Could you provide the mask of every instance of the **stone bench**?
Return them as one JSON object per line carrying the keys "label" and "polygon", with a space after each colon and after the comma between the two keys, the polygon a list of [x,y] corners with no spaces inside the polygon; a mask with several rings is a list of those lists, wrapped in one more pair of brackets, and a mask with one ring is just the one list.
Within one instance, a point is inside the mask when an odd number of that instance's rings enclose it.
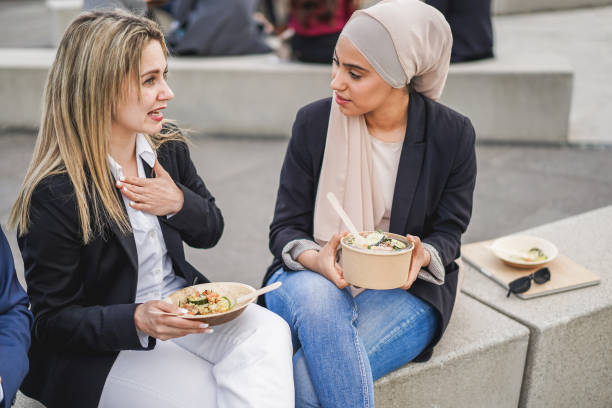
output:
{"label": "stone bench", "polygon": [[543,11],[554,11],[588,7],[592,7],[603,6],[612,4],[612,0],[492,0],[492,14],[499,15],[510,14],[529,13]]}
{"label": "stone bench", "polygon": [[[168,116],[177,120],[182,126],[191,128],[201,133],[261,136],[288,136],[297,110],[309,102],[331,95],[329,84],[332,67],[283,61],[272,55],[213,58],[171,58],[169,62],[170,70],[170,84],[176,96],[169,105]],[[566,59],[545,55],[501,56],[497,59],[452,65],[441,101],[471,118],[479,140],[554,143],[566,143],[568,136],[568,126],[572,89],[573,73]],[[46,76],[55,51],[50,49],[0,49],[0,99],[12,101],[0,111],[0,127],[37,127],[40,119],[40,102]]]}
{"label": "stone bench", "polygon": [[58,45],[62,37],[65,30],[73,19],[82,11],[83,0],[46,0],[45,3],[51,19],[52,38],[53,44]]}
{"label": "stone bench", "polygon": [[[382,408],[431,407],[446,408],[471,408],[478,407],[515,408],[518,404],[527,350],[529,333],[528,329],[465,295],[460,294],[449,326],[443,338],[436,348],[432,359],[425,363],[412,363],[382,378],[375,383],[375,394],[376,406]],[[41,404],[19,393],[15,408],[44,408]]]}
{"label": "stone bench", "polygon": [[506,299],[506,290],[466,264],[466,277],[462,291],[483,303],[528,327],[531,331],[525,374],[521,392],[520,407],[572,407],[608,408],[612,406],[612,353],[610,342],[612,334],[612,206],[600,209],[528,230],[524,233],[542,237],[556,244],[560,252],[600,276],[601,284],[523,301],[515,296]]}
{"label": "stone bench", "polygon": [[412,363],[378,380],[375,384],[375,399],[377,407],[393,408],[420,407],[454,408],[517,407],[525,362],[529,332],[526,327],[502,315],[465,295],[459,294],[451,320],[443,338],[434,350],[434,354],[431,360],[425,363]]}

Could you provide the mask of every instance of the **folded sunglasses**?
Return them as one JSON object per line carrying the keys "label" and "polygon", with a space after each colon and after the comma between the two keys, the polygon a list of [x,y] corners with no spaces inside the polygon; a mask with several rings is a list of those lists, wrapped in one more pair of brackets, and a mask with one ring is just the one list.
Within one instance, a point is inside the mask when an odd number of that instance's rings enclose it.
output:
{"label": "folded sunglasses", "polygon": [[522,277],[512,281],[508,283],[509,289],[506,296],[509,297],[511,293],[524,293],[530,289],[532,280],[538,284],[542,284],[550,280],[550,271],[546,266],[537,270],[528,276]]}

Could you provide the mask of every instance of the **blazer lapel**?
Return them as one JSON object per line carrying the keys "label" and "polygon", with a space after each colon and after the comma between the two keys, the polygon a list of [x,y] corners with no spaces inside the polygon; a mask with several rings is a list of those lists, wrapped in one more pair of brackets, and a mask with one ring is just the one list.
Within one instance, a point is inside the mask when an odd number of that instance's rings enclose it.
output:
{"label": "blazer lapel", "polygon": [[[171,227],[162,221],[167,217],[163,216],[157,216],[159,223],[169,256],[170,256],[173,261],[175,260],[175,257],[173,241],[171,238],[173,234]],[[147,162],[141,159],[144,171],[147,178],[152,178],[154,175],[151,167],[147,163]]]}
{"label": "blazer lapel", "polygon": [[[114,233],[118,238],[118,239],[128,256],[130,262],[135,271],[138,271],[138,266],[137,251],[134,237],[132,232],[123,233],[115,223],[111,223],[111,228]],[[116,189],[122,208],[127,216],[127,212],[122,195],[120,191]]]}
{"label": "blazer lapel", "polygon": [[425,104],[421,95],[411,91],[408,112],[408,119],[406,132],[399,163],[393,199],[390,223],[390,232],[403,235],[410,213],[424,158],[425,148],[425,133],[426,113]]}
{"label": "blazer lapel", "polygon": [[145,160],[140,159],[142,158],[137,158],[142,161],[140,162],[142,163],[146,178],[152,178],[152,169]]}

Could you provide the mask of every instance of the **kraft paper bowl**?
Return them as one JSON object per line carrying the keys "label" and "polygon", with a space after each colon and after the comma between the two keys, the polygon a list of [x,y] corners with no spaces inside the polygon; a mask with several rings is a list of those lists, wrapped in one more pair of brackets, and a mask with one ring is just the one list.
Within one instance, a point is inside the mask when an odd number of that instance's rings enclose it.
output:
{"label": "kraft paper bowl", "polygon": [[405,284],[408,278],[411,261],[412,252],[414,245],[404,236],[391,233],[384,233],[388,237],[393,238],[407,244],[407,249],[392,251],[379,251],[359,248],[346,244],[345,240],[351,235],[349,234],[341,240],[342,252],[342,266],[345,280],[350,284],[364,288],[371,289],[392,289],[397,288]]}
{"label": "kraft paper bowl", "polygon": [[[170,294],[164,301],[178,306],[179,302],[184,302],[188,294],[194,288],[201,292],[205,290],[211,290],[229,298],[234,305],[238,297],[254,292],[254,288],[246,284],[235,282],[213,282],[193,286],[181,289]],[[255,298],[248,302],[242,303],[233,307],[228,311],[220,313],[213,313],[205,315],[184,315],[179,317],[199,321],[207,323],[211,326],[219,325],[230,321],[238,317],[245,310],[248,305],[256,300]]]}

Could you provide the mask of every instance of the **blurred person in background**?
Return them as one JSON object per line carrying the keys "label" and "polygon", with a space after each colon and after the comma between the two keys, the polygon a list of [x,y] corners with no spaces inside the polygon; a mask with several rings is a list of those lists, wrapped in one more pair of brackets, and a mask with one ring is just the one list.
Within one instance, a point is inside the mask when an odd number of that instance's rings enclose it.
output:
{"label": "blurred person in background", "polygon": [[329,64],[333,56],[333,51],[341,31],[356,8],[356,0],[290,0],[290,6],[287,27],[293,34],[290,39],[292,57],[298,61]]}
{"label": "blurred person in background", "polygon": [[26,294],[17,279],[15,271],[13,258],[10,247],[2,230],[0,227],[0,408],[9,408],[23,379],[28,371],[28,351],[30,344],[30,329],[32,322],[32,315],[28,308],[28,299]]}
{"label": "blurred person in background", "polygon": [[208,282],[207,278],[185,260],[184,244],[203,249],[215,246],[225,228],[222,214],[192,162],[187,142],[178,127],[165,124],[163,111],[174,96],[167,82],[167,52],[163,35],[153,21],[121,10],[85,12],[76,18],[65,31],[49,73],[44,94],[40,128],[34,153],[9,219],[9,227],[18,227],[18,238],[34,320],[30,358],[31,368],[21,387],[22,393],[43,403],[47,408],[118,407],[290,407],[293,403],[290,331],[279,316],[252,303],[237,318],[212,329],[205,323],[171,315],[187,312],[161,299],[187,286]]}
{"label": "blurred person in background", "polygon": [[491,18],[491,0],[426,0],[426,2],[436,8],[443,13],[449,24],[453,35],[453,44],[451,56],[451,62],[459,62],[477,60],[493,57],[493,32]]}
{"label": "blurred person in background", "polygon": [[174,0],[171,10],[175,21],[167,37],[170,52],[175,55],[221,56],[269,53],[273,50],[267,43],[265,31],[261,29],[255,16],[259,0]]}
{"label": "blurred person in background", "polygon": [[151,19],[159,24],[164,32],[167,32],[173,18],[171,14],[174,0],[84,0],[83,5],[83,10],[88,11],[96,9],[99,10],[110,10],[118,8],[125,10],[137,15],[144,16]]}

